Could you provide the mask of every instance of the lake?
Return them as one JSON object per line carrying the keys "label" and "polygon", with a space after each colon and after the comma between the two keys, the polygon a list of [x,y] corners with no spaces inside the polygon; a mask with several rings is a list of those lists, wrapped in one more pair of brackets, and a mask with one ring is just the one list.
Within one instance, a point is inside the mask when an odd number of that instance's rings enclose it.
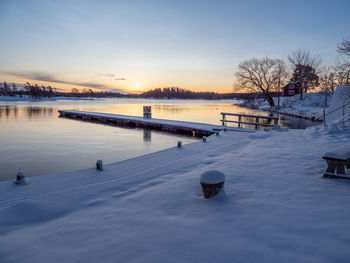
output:
{"label": "lake", "polygon": [[[106,164],[131,158],[176,146],[179,139],[185,144],[197,141],[198,138],[186,136],[136,128],[124,128],[74,120],[58,117],[58,109],[68,109],[110,113],[127,115],[142,116],[144,105],[152,105],[152,117],[157,118],[208,123],[220,125],[220,112],[225,112],[269,115],[265,112],[259,112],[234,105],[232,100],[207,101],[201,100],[166,100],[124,99],[114,98],[112,99],[73,100],[65,100],[34,102],[8,102],[0,101],[0,180],[14,179],[17,171],[23,171],[26,176],[35,176],[91,167],[95,166],[96,160],[101,159]],[[280,121],[281,126],[291,128],[304,128],[315,124],[311,121],[284,116]]]}

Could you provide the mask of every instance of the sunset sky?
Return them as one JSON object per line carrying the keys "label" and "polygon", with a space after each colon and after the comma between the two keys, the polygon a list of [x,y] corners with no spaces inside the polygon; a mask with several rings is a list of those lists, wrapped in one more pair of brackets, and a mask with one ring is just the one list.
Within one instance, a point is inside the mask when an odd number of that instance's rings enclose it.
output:
{"label": "sunset sky", "polygon": [[74,87],[80,89],[138,91],[167,86],[178,86],[182,88],[201,91],[232,92],[235,71],[242,60],[258,57],[268,56],[286,60],[288,54],[299,48],[321,56],[324,65],[334,64],[336,57],[336,46],[345,38],[350,39],[350,0],[316,1],[191,1],[132,1],[80,1],[76,0],[64,1],[0,0],[0,81],[22,83],[27,82],[50,85],[56,88],[70,90]]}

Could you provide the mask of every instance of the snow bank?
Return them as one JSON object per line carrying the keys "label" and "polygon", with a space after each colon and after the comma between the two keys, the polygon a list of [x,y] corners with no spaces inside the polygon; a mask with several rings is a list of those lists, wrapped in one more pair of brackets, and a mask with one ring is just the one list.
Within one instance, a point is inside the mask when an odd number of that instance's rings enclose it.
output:
{"label": "snow bank", "polygon": [[[321,92],[316,93],[309,93],[303,94],[303,97],[300,101],[300,95],[298,94],[294,96],[290,97],[281,97],[281,101],[280,103],[281,107],[278,111],[281,113],[296,116],[312,119],[322,119],[322,115],[325,104],[325,98],[326,94]],[[331,93],[327,95],[327,100],[329,101],[333,94]],[[276,103],[277,101],[276,97],[275,99]]]}
{"label": "snow bank", "polygon": [[13,96],[0,96],[0,101],[26,101],[30,100],[30,97],[26,95],[21,96],[17,95]]}
{"label": "snow bank", "polygon": [[[278,98],[274,96],[274,102],[276,106],[272,110],[280,113],[288,115],[310,119],[317,119],[321,120],[323,116],[322,114],[325,103],[325,96],[326,94],[322,92],[316,93],[309,93],[303,94],[303,98],[301,101],[299,94],[289,97],[280,97],[280,109],[277,108],[278,102]],[[264,100],[259,98],[251,101],[245,101],[236,105],[250,107],[256,109],[267,110],[271,110],[271,108],[268,103]],[[333,94],[332,92],[327,95],[327,101],[329,101]]]}
{"label": "snow bank", "polygon": [[[322,125],[304,130],[270,131],[268,136],[250,138],[250,133],[224,132],[219,136],[211,136],[207,143],[199,142],[104,166],[103,173],[94,168],[60,174],[28,178],[27,186],[18,186],[11,182],[0,182],[0,262],[107,262],[271,262],[347,262],[350,257],[349,245],[350,241],[350,202],[350,180],[325,179],[321,176],[327,166],[321,154],[349,142],[350,135],[348,131],[340,130],[336,133],[330,132],[331,127]],[[210,199],[204,200],[198,178],[202,173],[210,170],[221,170],[225,175],[225,191]]]}
{"label": "snow bank", "polygon": [[330,103],[329,107],[326,112],[326,123],[331,123],[337,121],[339,121],[342,117],[343,119],[343,104],[344,106],[344,115],[346,115],[350,113],[350,86],[338,86],[334,94]]}

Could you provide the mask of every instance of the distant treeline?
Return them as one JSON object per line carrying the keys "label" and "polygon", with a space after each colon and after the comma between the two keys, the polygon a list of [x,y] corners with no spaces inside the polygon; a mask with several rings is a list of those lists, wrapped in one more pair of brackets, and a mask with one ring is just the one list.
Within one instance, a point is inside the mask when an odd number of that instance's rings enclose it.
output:
{"label": "distant treeline", "polygon": [[[39,99],[47,97],[81,97],[104,98],[143,98],[166,99],[203,99],[207,100],[228,99],[253,99],[263,96],[258,93],[227,93],[205,92],[196,92],[176,87],[169,87],[153,89],[139,94],[125,94],[107,91],[94,91],[91,89],[85,89],[79,90],[74,88],[69,92],[60,92],[56,91],[50,86],[40,86],[36,84],[32,85],[27,82],[22,88],[18,88],[14,83],[10,84],[4,82],[0,84],[0,96],[13,96],[18,95],[20,96],[27,95],[35,99]],[[274,97],[278,95],[278,93],[273,93]]]}
{"label": "distant treeline", "polygon": [[138,95],[143,98],[168,99],[206,99],[210,100],[217,99],[221,99],[220,94],[212,92],[195,92],[183,89],[176,87],[168,87],[164,88],[159,88],[147,91],[140,94]]}
{"label": "distant treeline", "polygon": [[[253,99],[258,97],[262,97],[262,95],[258,93],[226,93],[204,92],[195,92],[183,89],[176,87],[167,87],[165,88],[159,88],[151,90],[138,94],[138,97],[144,98],[167,99],[204,99],[208,100],[227,99],[231,99],[235,98],[240,99]],[[279,95],[276,92],[275,96]]]}
{"label": "distant treeline", "polygon": [[34,99],[38,99],[46,97],[53,97],[56,95],[52,87],[50,86],[44,86],[42,85],[40,86],[36,84],[32,85],[31,84],[27,82],[22,88],[18,88],[14,83],[10,84],[6,83],[8,82],[2,82],[4,83],[0,83],[0,95],[5,96],[13,96],[18,95],[20,96],[27,95],[33,98]]}

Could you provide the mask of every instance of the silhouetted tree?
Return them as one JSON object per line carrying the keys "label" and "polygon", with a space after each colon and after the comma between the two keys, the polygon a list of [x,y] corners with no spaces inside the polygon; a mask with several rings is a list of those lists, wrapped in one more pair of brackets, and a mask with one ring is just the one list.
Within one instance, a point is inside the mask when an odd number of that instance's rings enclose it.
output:
{"label": "silhouetted tree", "polygon": [[309,51],[297,50],[287,57],[292,67],[294,80],[300,88],[300,99],[302,99],[303,92],[307,93],[308,89],[314,87],[318,85],[318,78],[317,74],[321,63],[321,58],[317,55],[311,55]]}
{"label": "silhouetted tree", "polygon": [[79,90],[76,88],[72,88],[71,92],[77,94],[79,93]]}
{"label": "silhouetted tree", "polygon": [[5,96],[9,95],[10,90],[10,86],[8,85],[6,81],[5,80],[2,86],[2,94]]}
{"label": "silhouetted tree", "polygon": [[237,83],[235,87],[237,89],[241,89],[256,93],[261,93],[263,97],[267,100],[270,106],[275,106],[273,98],[272,92],[280,89],[283,82],[284,82],[286,69],[282,60],[265,57],[266,58],[259,59],[255,58],[241,62],[238,67],[238,70],[235,75],[236,75]]}
{"label": "silhouetted tree", "polygon": [[301,97],[303,93],[307,93],[309,89],[313,89],[319,85],[319,78],[314,68],[309,65],[305,65],[298,64],[295,68],[293,73],[292,78],[296,83],[296,86],[301,87]]}
{"label": "silhouetted tree", "polygon": [[340,78],[340,85],[347,84],[349,84],[350,78],[349,80],[350,68],[350,40],[345,39],[338,45],[337,50],[339,57],[337,63],[336,68],[338,75]]}
{"label": "silhouetted tree", "polygon": [[282,60],[278,60],[274,70],[275,70],[274,74],[276,75],[276,82],[275,87],[276,85],[276,91],[278,95],[278,107],[280,107],[280,97],[282,93],[282,87],[283,87],[287,84],[289,75],[285,62]]}
{"label": "silhouetted tree", "polygon": [[320,89],[325,95],[325,99],[324,108],[326,108],[328,103],[327,99],[328,97],[328,93],[335,90],[336,86],[336,81],[335,72],[329,67],[323,67],[320,74]]}

